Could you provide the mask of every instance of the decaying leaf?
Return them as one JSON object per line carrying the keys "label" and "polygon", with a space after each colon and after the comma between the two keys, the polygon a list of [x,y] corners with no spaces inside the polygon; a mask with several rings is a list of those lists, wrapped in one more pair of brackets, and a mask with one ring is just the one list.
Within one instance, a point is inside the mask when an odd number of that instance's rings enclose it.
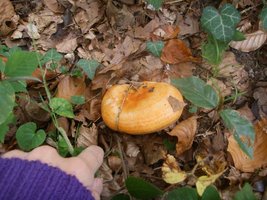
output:
{"label": "decaying leaf", "polygon": [[228,150],[229,151],[233,159],[235,167],[240,170],[244,172],[252,172],[257,169],[267,166],[267,158],[266,160],[267,154],[267,119],[265,118],[256,123],[254,126],[255,132],[255,140],[253,149],[254,151],[254,155],[253,159],[251,159],[246,155],[243,152],[239,147],[232,134],[228,139],[228,143],[229,142],[227,151]]}
{"label": "decaying leaf", "polygon": [[191,148],[193,142],[197,127],[197,117],[195,116],[193,116],[183,121],[176,126],[169,134],[169,135],[178,137],[178,141],[176,145],[176,151],[178,155],[182,154],[182,153]]}
{"label": "decaying leaf", "polygon": [[66,76],[59,82],[57,90],[56,97],[63,98],[69,101],[71,101],[71,97],[74,96],[83,96],[85,92],[86,85],[85,84],[84,78],[77,78],[69,76]]}
{"label": "decaying leaf", "polygon": [[222,174],[222,171],[221,173],[208,176],[203,176],[199,177],[196,183],[197,192],[201,197],[207,187],[216,181]]}
{"label": "decaying leaf", "polygon": [[130,157],[135,157],[139,154],[140,150],[140,148],[134,143],[130,141],[131,142],[127,142],[126,147],[126,155]]}
{"label": "decaying leaf", "polygon": [[249,34],[245,34],[246,39],[242,41],[232,41],[230,44],[231,47],[235,49],[239,50],[243,52],[249,52],[254,51],[260,48],[265,42],[267,38],[267,33],[261,30],[259,30],[257,31]]}
{"label": "decaying leaf", "polygon": [[257,103],[257,105],[258,109],[259,109],[256,117],[260,118],[267,117],[267,88],[266,86],[264,87],[259,87],[254,90],[253,96],[255,100]]}
{"label": "decaying leaf", "polygon": [[43,2],[49,9],[55,13],[63,13],[64,11],[64,9],[62,5],[57,2],[59,1],[55,0],[43,0]]}
{"label": "decaying leaf", "polygon": [[185,180],[187,176],[185,172],[181,170],[176,160],[173,155],[167,154],[166,158],[163,164],[161,169],[162,171],[162,177],[165,182],[170,184],[174,184],[179,183]]}
{"label": "decaying leaf", "polygon": [[89,127],[82,125],[79,130],[79,134],[77,140],[77,146],[80,147],[87,147],[93,145],[97,145],[98,132],[97,128],[95,124],[91,124],[93,125],[90,127]]}
{"label": "decaying leaf", "polygon": [[13,6],[10,0],[1,0],[0,3],[0,14],[1,12],[0,19],[0,36],[4,36],[8,34],[12,31],[16,29],[19,17],[16,14]]}
{"label": "decaying leaf", "polygon": [[108,164],[110,168],[112,171],[116,171],[120,169],[122,164],[122,161],[120,157],[114,155],[110,155],[109,157],[108,155]]}
{"label": "decaying leaf", "polygon": [[182,40],[176,39],[172,39],[167,42],[162,50],[161,59],[163,61],[169,64],[176,64],[184,62],[193,61],[197,61],[197,59],[193,57],[191,51]]}

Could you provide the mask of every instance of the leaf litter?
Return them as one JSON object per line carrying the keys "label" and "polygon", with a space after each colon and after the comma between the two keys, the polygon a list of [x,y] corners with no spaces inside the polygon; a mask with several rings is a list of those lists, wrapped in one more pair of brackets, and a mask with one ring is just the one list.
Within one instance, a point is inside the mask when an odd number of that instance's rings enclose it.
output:
{"label": "leaf litter", "polygon": [[[74,106],[74,119],[60,118],[59,123],[78,147],[85,147],[98,143],[108,154],[98,174],[104,179],[103,199],[108,199],[124,189],[126,176],[133,175],[141,177],[167,191],[170,184],[179,182],[184,185],[196,186],[200,195],[209,184],[216,185],[218,190],[227,190],[233,194],[231,184],[238,185],[247,180],[254,184],[253,174],[254,170],[261,170],[263,174],[266,166],[265,118],[267,113],[266,80],[258,80],[250,75],[253,65],[244,67],[238,60],[240,55],[234,51],[228,50],[218,68],[218,73],[216,77],[210,77],[211,66],[201,61],[199,48],[205,37],[199,25],[201,0],[194,2],[182,1],[166,3],[160,11],[155,12],[146,8],[142,2],[133,4],[128,1],[61,1],[47,0],[37,3],[28,3],[29,9],[20,2],[5,0],[0,2],[0,8],[5,8],[5,13],[0,15],[0,30],[3,44],[11,48],[16,45],[43,53],[53,48],[64,55],[59,64],[67,68],[67,73],[62,73],[59,68],[47,71],[46,78],[51,94],[71,101],[71,96],[85,96],[85,104]],[[158,81],[169,82],[173,79],[190,77],[195,74],[208,82],[213,88],[217,88],[224,99],[234,99],[234,101],[226,101],[225,106],[238,110],[242,116],[246,116],[254,125],[256,131],[255,156],[253,161],[249,160],[242,152],[229,132],[225,131],[224,126],[219,119],[216,112],[198,110],[194,115],[188,111],[192,103],[188,103],[180,121],[161,131],[148,136],[131,136],[112,131],[103,124],[100,112],[101,99],[107,89],[114,84],[144,81]],[[42,106],[43,100],[40,95],[46,99],[42,84],[29,80],[28,85],[29,95],[17,102],[19,106],[15,113],[18,118],[18,123],[9,131],[6,143],[0,146],[0,151],[4,152],[15,147],[13,140],[17,127],[21,124],[32,121],[47,132],[54,129],[49,122],[49,116]],[[258,31],[256,26],[251,23],[247,27],[253,30],[246,34],[246,40],[231,44],[232,47],[252,55],[253,51],[263,54],[265,33]],[[83,76],[77,76],[75,66],[79,59],[95,60],[102,64],[96,70],[91,80]],[[159,40],[165,42],[162,52],[158,57],[148,52],[145,44],[149,41],[154,42]],[[249,15],[253,15],[253,1],[239,1],[236,6],[241,10],[248,8],[245,12]],[[265,67],[264,59],[259,59],[258,65]],[[32,75],[41,79],[40,73],[36,72]],[[7,20],[11,22],[10,27],[5,26]],[[35,46],[29,41],[34,38]],[[54,144],[49,136],[50,144]],[[230,184],[224,182],[228,178]],[[33,101],[28,101],[29,96]],[[241,24],[246,22],[242,19]]]}

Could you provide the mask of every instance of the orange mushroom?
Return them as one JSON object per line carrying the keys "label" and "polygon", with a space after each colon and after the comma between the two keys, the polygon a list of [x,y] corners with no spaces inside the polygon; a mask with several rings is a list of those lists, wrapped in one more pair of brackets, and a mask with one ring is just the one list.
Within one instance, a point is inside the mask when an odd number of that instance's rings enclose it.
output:
{"label": "orange mushroom", "polygon": [[107,91],[102,100],[101,109],[102,117],[107,126],[116,131],[122,132],[135,135],[152,133],[164,129],[179,119],[182,113],[184,105],[183,98],[178,89],[169,84],[161,82],[142,82],[138,86],[126,84],[113,86]]}

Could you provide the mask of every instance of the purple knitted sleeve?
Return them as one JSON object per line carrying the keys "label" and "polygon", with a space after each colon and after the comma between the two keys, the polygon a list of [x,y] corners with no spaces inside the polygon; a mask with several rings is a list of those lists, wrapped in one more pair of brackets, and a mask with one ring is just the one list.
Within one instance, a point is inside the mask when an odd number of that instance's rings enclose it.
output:
{"label": "purple knitted sleeve", "polygon": [[0,158],[0,200],[50,200],[48,199],[56,200],[92,200],[94,199],[89,191],[80,183],[76,177],[69,175],[57,168],[49,166],[38,161],[30,161],[22,160],[17,158],[7,159]]}

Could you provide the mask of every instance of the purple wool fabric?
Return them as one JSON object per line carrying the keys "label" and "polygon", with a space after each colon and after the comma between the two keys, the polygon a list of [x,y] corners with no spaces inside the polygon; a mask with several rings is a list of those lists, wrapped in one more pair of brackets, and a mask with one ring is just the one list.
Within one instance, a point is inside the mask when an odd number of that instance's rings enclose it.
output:
{"label": "purple wool fabric", "polygon": [[91,193],[73,176],[69,175],[57,168],[49,166],[38,161],[30,161],[22,160],[17,158],[7,159],[0,158],[0,199],[3,200],[94,200]]}

